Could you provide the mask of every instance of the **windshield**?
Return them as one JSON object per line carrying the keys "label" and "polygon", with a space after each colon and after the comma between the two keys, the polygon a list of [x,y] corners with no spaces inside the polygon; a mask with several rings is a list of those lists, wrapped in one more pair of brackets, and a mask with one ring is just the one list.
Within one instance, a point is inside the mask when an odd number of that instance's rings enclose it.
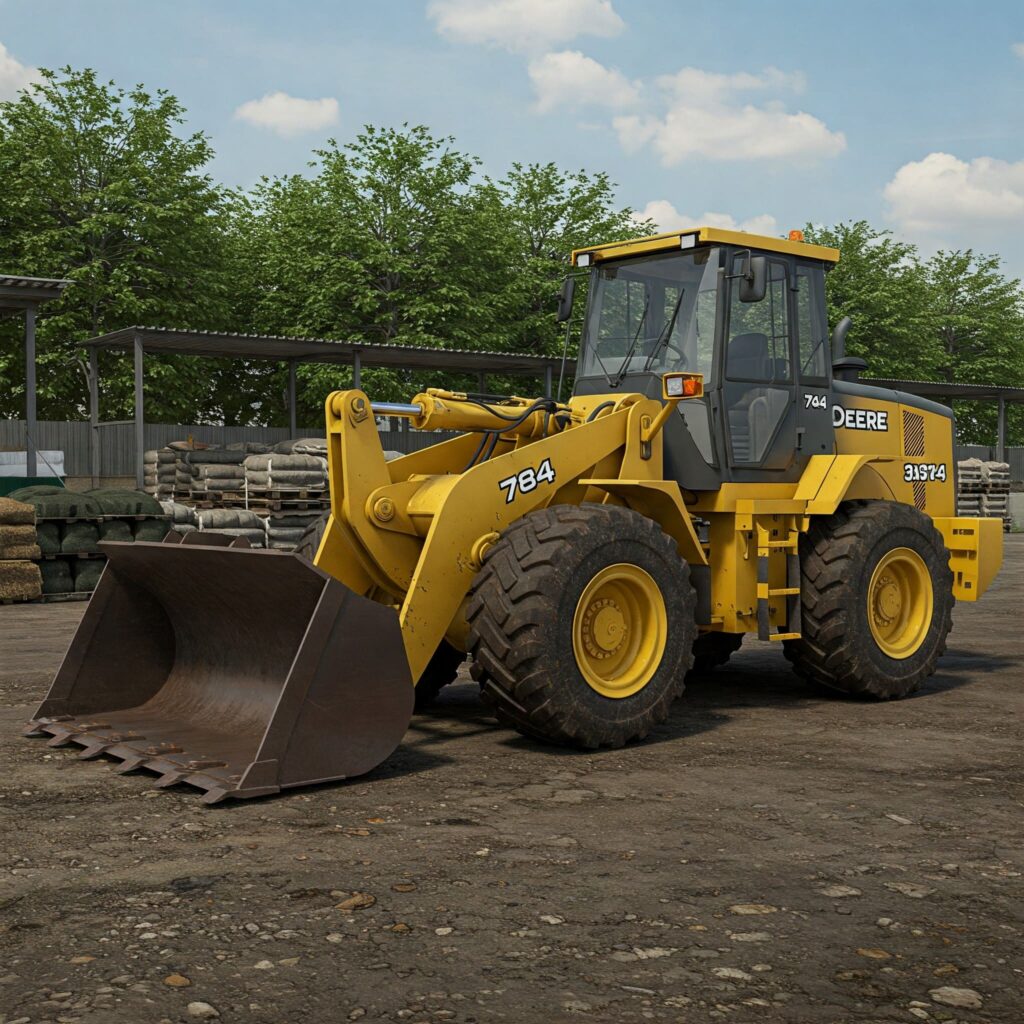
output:
{"label": "windshield", "polygon": [[701,372],[708,378],[712,368],[716,306],[716,287],[720,250],[713,248],[651,256],[598,267],[591,278],[590,298],[582,340],[579,376],[604,376],[613,384],[629,373],[663,373],[674,369]]}

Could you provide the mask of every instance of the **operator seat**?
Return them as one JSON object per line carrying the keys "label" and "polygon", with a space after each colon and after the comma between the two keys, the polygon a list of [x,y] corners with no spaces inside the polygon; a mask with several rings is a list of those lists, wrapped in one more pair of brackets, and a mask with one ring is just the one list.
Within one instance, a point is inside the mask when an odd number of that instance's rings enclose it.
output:
{"label": "operator seat", "polygon": [[[729,406],[728,413],[733,460],[738,463],[759,461],[766,441],[765,432],[769,427],[769,413],[763,387],[750,386]],[[762,333],[751,332],[737,335],[730,341],[727,351],[727,376],[730,380],[767,381],[770,377],[769,349],[767,336]]]}

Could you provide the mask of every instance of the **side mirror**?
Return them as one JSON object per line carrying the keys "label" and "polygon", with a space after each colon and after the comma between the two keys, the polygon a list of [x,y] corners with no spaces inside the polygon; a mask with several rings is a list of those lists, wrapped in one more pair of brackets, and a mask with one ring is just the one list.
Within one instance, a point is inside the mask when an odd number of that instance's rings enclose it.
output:
{"label": "side mirror", "polygon": [[740,278],[739,293],[739,300],[744,303],[752,303],[761,301],[765,297],[767,284],[767,271],[768,267],[767,258],[763,256],[754,256],[748,252],[746,258],[744,270]]}
{"label": "side mirror", "polygon": [[564,280],[560,291],[557,310],[556,319],[557,323],[563,323],[569,320],[572,313],[576,281],[575,277],[567,276]]}

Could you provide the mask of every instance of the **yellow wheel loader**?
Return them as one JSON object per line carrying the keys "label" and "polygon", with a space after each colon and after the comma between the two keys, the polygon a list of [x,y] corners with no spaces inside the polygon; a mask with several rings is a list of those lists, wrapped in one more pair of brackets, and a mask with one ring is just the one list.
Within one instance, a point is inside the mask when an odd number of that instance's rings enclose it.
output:
{"label": "yellow wheel loader", "polygon": [[[979,599],[999,569],[1002,538],[1000,521],[955,516],[952,413],[942,405],[859,382],[864,363],[843,353],[848,320],[827,334],[824,277],[840,255],[831,248],[704,227],[575,251],[575,275],[588,274],[589,287],[573,395],[566,401],[425,391],[406,405],[374,403],[360,390],[334,392],[326,401],[332,511],[312,563],[296,554],[253,550],[208,533],[193,533],[175,543],[104,544],[108,565],[51,689],[27,730],[57,745],[78,744],[84,759],[105,754],[160,774],[159,784],[192,783],[210,803],[365,773],[390,755],[407,729],[417,686],[432,694],[453,679],[464,657],[497,719],[536,739],[593,749],[640,739],[667,716],[689,673],[725,662],[747,633],[780,644],[800,675],[841,693],[888,699],[909,695],[934,671],[949,632],[954,601]],[[406,416],[414,428],[456,430],[459,436],[389,462],[383,454],[375,418]],[[572,285],[563,290],[559,318],[571,311]]]}

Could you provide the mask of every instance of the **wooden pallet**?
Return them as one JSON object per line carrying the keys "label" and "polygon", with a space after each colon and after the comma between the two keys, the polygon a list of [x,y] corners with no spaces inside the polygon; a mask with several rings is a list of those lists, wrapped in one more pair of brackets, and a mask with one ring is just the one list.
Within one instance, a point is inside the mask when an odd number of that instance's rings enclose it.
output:
{"label": "wooden pallet", "polygon": [[74,592],[58,594],[43,594],[37,597],[22,599],[0,599],[0,606],[20,604],[57,603],[71,601],[85,601],[91,598],[93,592]]}
{"label": "wooden pallet", "polygon": [[106,555],[101,552],[62,552],[53,553],[42,553],[39,560],[50,560],[62,558],[101,559],[105,559]]}

